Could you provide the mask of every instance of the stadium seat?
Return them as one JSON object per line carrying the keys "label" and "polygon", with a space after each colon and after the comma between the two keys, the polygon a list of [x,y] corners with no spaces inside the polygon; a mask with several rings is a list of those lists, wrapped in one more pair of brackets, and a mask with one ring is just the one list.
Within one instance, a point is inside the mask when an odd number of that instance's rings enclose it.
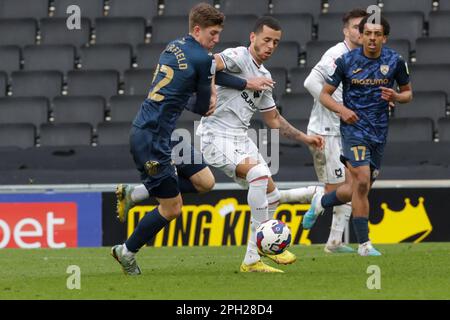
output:
{"label": "stadium seat", "polygon": [[22,97],[43,96],[52,99],[53,97],[61,95],[62,91],[63,75],[60,71],[18,71],[11,74],[11,87],[12,95],[17,97],[24,96]]}
{"label": "stadium seat", "polygon": [[280,99],[282,95],[286,93],[287,83],[287,70],[284,68],[270,68],[270,69],[271,76],[275,83],[273,91],[274,97],[276,101]]}
{"label": "stadium seat", "polygon": [[434,0],[382,0],[383,4],[382,10],[387,13],[390,12],[400,12],[411,11],[422,12],[425,16],[425,20],[428,20],[428,16],[430,12],[431,12],[433,8],[432,4]]}
{"label": "stadium seat", "polygon": [[424,16],[422,12],[393,12],[391,13],[385,13],[384,16],[388,21],[390,25],[390,33],[388,37],[388,41],[393,40],[404,39],[409,40],[412,49],[416,48],[415,47],[415,43],[416,39],[422,37],[423,33],[424,23]]}
{"label": "stadium seat", "polygon": [[181,15],[188,16],[189,12],[192,7],[200,2],[205,2],[210,4],[213,5],[214,1],[212,0],[206,0],[202,1],[196,0],[185,0],[181,1],[177,0],[164,0],[164,7],[163,14],[166,15]]}
{"label": "stadium seat", "polygon": [[220,0],[220,11],[226,15],[243,14],[251,14],[259,16],[267,15],[269,12],[269,0],[248,0],[244,1],[240,0]]}
{"label": "stadium seat", "polygon": [[293,1],[291,0],[272,0],[272,12],[275,14],[310,14],[314,17],[314,21],[317,22],[319,14],[322,12],[322,1],[312,0]]}
{"label": "stadium seat", "polygon": [[145,40],[145,34],[146,22],[144,18],[131,17],[133,18],[100,18],[96,19],[96,44],[112,44],[123,43],[131,45],[135,48],[139,43],[143,43]]}
{"label": "stadium seat", "polygon": [[443,64],[450,63],[450,37],[445,38],[421,38],[417,40],[416,45],[416,63],[421,64]]}
{"label": "stadium seat", "polygon": [[96,96],[90,97],[85,96],[79,97],[71,97],[66,96],[62,97],[56,97],[53,101],[53,113],[54,123],[89,123],[93,128],[97,127],[98,123],[103,122],[105,118],[105,100],[101,97]]}
{"label": "stadium seat", "polygon": [[40,125],[48,122],[49,104],[48,100],[43,97],[8,97],[6,98],[0,98],[0,123],[2,124],[13,123],[15,124],[24,123],[32,124],[38,128]]}
{"label": "stadium seat", "polygon": [[282,109],[282,113],[283,117],[289,121],[294,120],[309,120],[312,108],[314,101],[313,97],[308,93],[298,94],[286,94],[282,96],[280,101],[280,105]]}
{"label": "stadium seat", "polygon": [[14,71],[18,71],[20,69],[21,63],[21,52],[20,47],[16,46],[1,46],[0,49],[0,70],[1,70],[8,73],[8,74]]}
{"label": "stadium seat", "polygon": [[145,95],[137,95],[133,96],[122,95],[116,96],[111,97],[110,102],[110,122],[129,122],[131,123],[134,119],[142,104],[146,97]]}
{"label": "stadium seat", "polygon": [[138,70],[126,70],[124,78],[125,86],[125,90],[124,94],[129,95],[144,95],[146,96],[149,92],[150,85],[151,85],[154,73],[154,69],[142,69]]}
{"label": "stadium seat", "polygon": [[359,8],[365,10],[371,5],[378,5],[378,0],[344,0],[346,1],[338,0],[328,0],[328,5],[327,12],[330,13],[338,13],[343,14],[355,8]]}
{"label": "stadium seat", "polygon": [[429,118],[399,118],[395,119],[391,119],[389,125],[388,142],[429,142],[433,141],[433,121]]}
{"label": "stadium seat", "polygon": [[429,36],[432,37],[450,37],[450,11],[444,11],[440,12],[434,12],[430,13],[429,26]]}
{"label": "stadium seat", "polygon": [[[0,124],[0,147],[18,147],[23,149],[33,147],[35,146],[36,134],[36,130],[34,124]],[[11,139],[12,136],[15,139]]]}
{"label": "stadium seat", "polygon": [[[0,19],[0,45],[13,45],[22,46],[26,45],[35,44],[36,41],[37,23],[35,19],[27,18],[22,19]],[[10,31],[14,30],[14,32]]]}
{"label": "stadium seat", "polygon": [[250,42],[250,34],[254,25],[254,24],[257,19],[257,15],[228,15],[225,22],[226,26],[220,35],[220,41],[225,42],[230,42],[235,41],[240,43],[246,47]]}
{"label": "stadium seat", "polygon": [[434,122],[435,127],[437,127],[437,123],[439,118],[446,116],[446,96],[444,92],[417,92],[414,90],[414,97],[412,101],[407,104],[397,104],[394,109],[395,118],[411,118],[424,117],[431,118]]}
{"label": "stadium seat", "polygon": [[158,63],[160,55],[166,47],[167,43],[154,43],[150,44],[141,44],[137,46],[136,61],[138,69],[155,69]]}
{"label": "stadium seat", "polygon": [[121,0],[109,0],[109,4],[108,17],[142,17],[146,19],[150,26],[152,18],[158,15],[158,0],[129,0],[125,1]]}
{"label": "stadium seat", "polygon": [[49,12],[49,0],[0,0],[0,18],[33,18],[37,19],[47,17]]}
{"label": "stadium seat", "polygon": [[273,17],[280,21],[282,28],[282,42],[288,41],[297,42],[300,48],[304,49],[307,42],[312,39],[313,25],[313,17],[308,14],[279,14],[277,15],[273,15]]}
{"label": "stadium seat", "polygon": [[165,44],[165,45],[169,42],[182,37],[188,35],[188,22],[189,20],[187,16],[158,16],[153,19],[151,38],[151,43],[156,43]]}
{"label": "stadium seat", "polygon": [[47,146],[58,147],[85,146],[90,146],[92,141],[92,127],[87,123],[70,123],[68,124],[45,124],[41,125],[40,132],[40,146],[47,147]]}
{"label": "stadium seat", "polygon": [[69,71],[67,84],[68,88],[68,95],[73,96],[100,96],[108,99],[112,96],[117,95],[118,91],[119,75],[117,71],[109,70],[101,70],[97,71]]}
{"label": "stadium seat", "polygon": [[219,53],[229,48],[235,48],[241,46],[242,46],[242,44],[238,42],[234,41],[230,42],[223,42],[221,41],[217,44],[216,44],[212,50],[213,53]]}
{"label": "stadium seat", "polygon": [[23,51],[24,63],[24,70],[34,71],[47,70],[56,70],[65,74],[69,71],[74,69],[75,65],[75,48],[71,45],[32,45],[30,46],[26,46]]}
{"label": "stadium seat", "polygon": [[450,0],[439,0],[439,10],[442,11],[450,11]]}
{"label": "stadium seat", "polygon": [[408,40],[400,40],[402,39],[396,40],[388,39],[387,43],[384,46],[389,47],[394,50],[401,55],[406,62],[409,62],[410,58],[410,44]]}
{"label": "stadium seat", "polygon": [[450,63],[445,65],[415,65],[410,68],[411,79],[413,90],[418,91],[442,91],[446,93],[448,98],[450,95]]}
{"label": "stadium seat", "polygon": [[77,5],[80,9],[83,17],[88,18],[93,22],[96,18],[104,16],[104,5],[103,0],[54,0],[54,17],[61,17],[66,18],[70,15],[67,12],[68,7],[72,5]]}
{"label": "stadium seat", "polygon": [[291,93],[308,93],[308,92],[304,87],[304,82],[311,70],[310,68],[294,68],[289,70],[290,87]]}
{"label": "stadium seat", "polygon": [[438,120],[439,134],[439,141],[449,141],[450,143],[450,118],[442,118]]}
{"label": "stadium seat", "polygon": [[342,14],[340,13],[330,13],[328,14],[321,14],[318,19],[318,40],[323,41],[341,41],[345,38],[342,29],[343,29]]}
{"label": "stadium seat", "polygon": [[123,75],[125,71],[131,68],[132,55],[132,51],[130,46],[126,44],[105,44],[103,45],[97,45],[85,47],[81,49],[80,59],[81,69],[86,70],[117,70]]}
{"label": "stadium seat", "polygon": [[6,96],[6,92],[8,83],[8,75],[4,72],[0,71],[0,97],[2,97]]}
{"label": "stadium seat", "polygon": [[335,41],[309,41],[306,45],[306,66],[310,68],[314,67],[317,64],[328,49],[336,45],[338,43]]}
{"label": "stadium seat", "polygon": [[178,120],[179,121],[185,122],[189,121],[193,122],[194,121],[200,121],[201,117],[199,114],[194,113],[187,110],[184,110],[181,114]]}
{"label": "stadium seat", "polygon": [[264,66],[270,71],[271,68],[279,68],[283,67],[288,69],[297,67],[299,64],[299,47],[297,42],[280,42],[274,53],[272,55],[268,60],[264,62]]}
{"label": "stadium seat", "polygon": [[40,20],[41,44],[64,45],[69,44],[79,48],[84,45],[89,43],[90,37],[90,31],[91,25],[89,19],[85,18],[81,18],[81,29],[77,29],[71,30],[66,27],[66,18],[48,18]]}
{"label": "stadium seat", "polygon": [[97,142],[99,146],[112,145],[128,145],[130,137],[130,130],[132,126],[130,122],[122,122],[110,123],[104,122],[106,123],[100,123],[98,127],[97,133],[98,137],[97,138]]}

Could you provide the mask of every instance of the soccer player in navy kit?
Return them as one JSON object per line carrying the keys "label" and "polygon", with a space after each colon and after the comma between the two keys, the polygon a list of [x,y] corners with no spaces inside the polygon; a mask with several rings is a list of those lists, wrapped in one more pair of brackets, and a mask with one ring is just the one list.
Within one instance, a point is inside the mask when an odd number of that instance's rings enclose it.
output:
{"label": "soccer player in navy kit", "polygon": [[137,167],[141,174],[141,178],[149,194],[155,197],[159,201],[159,206],[144,216],[131,236],[123,245],[117,245],[112,248],[111,253],[116,260],[120,263],[124,272],[130,275],[140,275],[141,271],[136,262],[135,255],[138,251],[142,247],[173,219],[181,213],[182,201],[176,168],[172,161],[171,156],[172,147],[171,136],[176,126],[176,122],[192,94],[196,92],[196,103],[190,107],[192,111],[201,115],[208,115],[214,111],[216,98],[214,84],[212,80],[215,72],[215,65],[213,56],[207,52],[219,41],[219,35],[223,27],[224,15],[213,7],[205,3],[201,3],[192,9],[189,16],[189,35],[171,42],[160,56],[148,97],[144,102],[133,123],[130,135],[130,149]]}
{"label": "soccer player in navy kit", "polygon": [[[359,244],[358,253],[362,256],[375,256],[382,255],[372,245],[369,239],[368,232],[369,203],[368,196],[371,187],[379,172],[388,132],[389,108],[389,102],[408,103],[412,98],[412,91],[407,64],[399,54],[390,48],[383,46],[387,39],[390,29],[388,22],[382,17],[377,21],[373,22],[374,17],[368,16],[361,21],[359,28],[362,36],[363,46],[348,53],[336,60],[336,68],[326,81],[320,96],[320,102],[327,108],[337,113],[341,119],[340,129],[342,138],[343,155],[342,159],[350,171],[351,181],[341,186],[337,190],[324,195],[318,194],[313,198],[311,208],[305,215],[303,225],[305,229],[310,229],[319,215],[323,212],[325,208],[352,201],[352,208],[353,224]],[[343,86],[343,104],[337,103],[331,96],[341,82]],[[392,89],[395,80],[399,88],[399,92]]]}

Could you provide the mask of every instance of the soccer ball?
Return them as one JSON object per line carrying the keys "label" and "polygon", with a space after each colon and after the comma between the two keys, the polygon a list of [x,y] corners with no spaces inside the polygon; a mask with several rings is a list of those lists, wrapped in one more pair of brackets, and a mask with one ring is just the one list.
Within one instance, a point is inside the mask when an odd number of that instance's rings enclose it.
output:
{"label": "soccer ball", "polygon": [[256,231],[257,239],[257,245],[259,249],[263,252],[267,254],[280,254],[286,250],[289,246],[291,242],[291,232],[288,226],[283,222],[279,220],[268,220],[260,224]]}

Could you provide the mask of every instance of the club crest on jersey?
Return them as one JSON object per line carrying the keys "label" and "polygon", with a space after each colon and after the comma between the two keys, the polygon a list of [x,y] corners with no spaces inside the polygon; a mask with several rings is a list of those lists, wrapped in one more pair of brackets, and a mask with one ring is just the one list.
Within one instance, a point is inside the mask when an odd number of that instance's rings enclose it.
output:
{"label": "club crest on jersey", "polygon": [[380,72],[384,75],[386,75],[389,71],[389,66],[387,65],[380,65]]}

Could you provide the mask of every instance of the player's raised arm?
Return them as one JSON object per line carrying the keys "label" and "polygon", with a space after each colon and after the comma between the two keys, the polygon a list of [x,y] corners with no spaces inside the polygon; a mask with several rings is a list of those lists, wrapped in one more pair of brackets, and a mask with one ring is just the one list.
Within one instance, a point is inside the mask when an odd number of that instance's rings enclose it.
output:
{"label": "player's raised arm", "polygon": [[322,136],[316,135],[307,135],[301,131],[292,126],[284,117],[282,117],[276,108],[269,111],[262,113],[264,121],[269,128],[274,129],[279,129],[281,135],[289,139],[298,141],[317,148],[322,149],[324,145],[324,140]]}

